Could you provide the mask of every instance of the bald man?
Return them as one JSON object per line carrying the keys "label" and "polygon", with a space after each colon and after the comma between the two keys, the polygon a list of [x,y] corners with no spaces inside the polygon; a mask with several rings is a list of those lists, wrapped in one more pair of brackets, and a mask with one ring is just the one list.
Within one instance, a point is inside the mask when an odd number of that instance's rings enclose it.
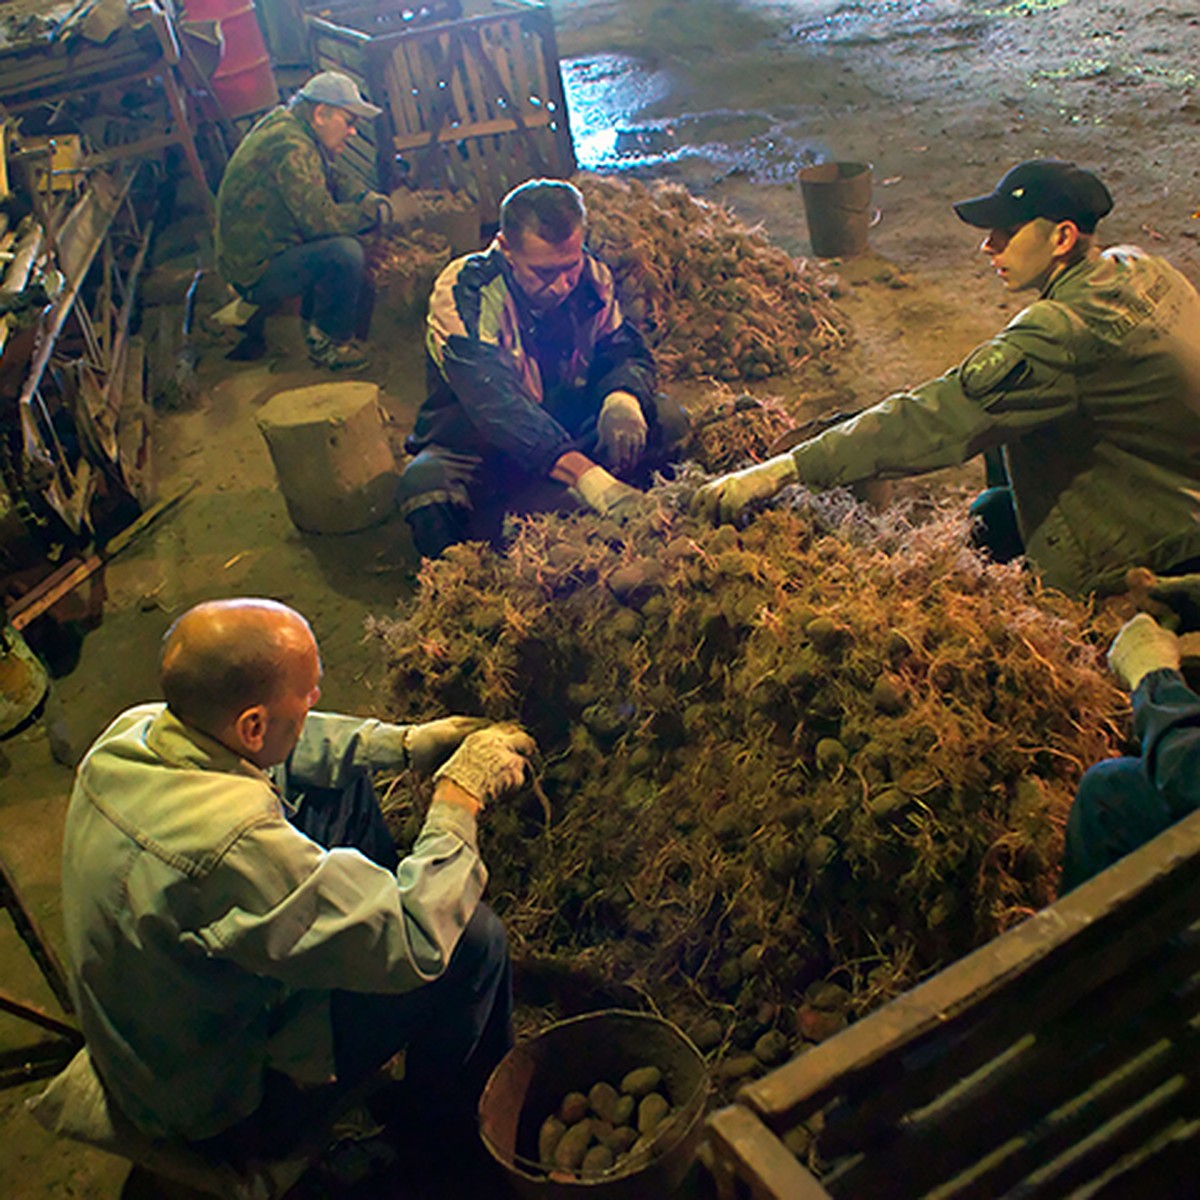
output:
{"label": "bald man", "polygon": [[[241,599],[205,603],[185,613],[167,634],[160,663],[164,703],[140,705],[117,716],[81,762],[67,817],[63,872],[64,912],[73,990],[91,1062],[112,1101],[141,1131],[156,1137],[184,1138],[238,1159],[279,1152],[297,1132],[307,1106],[359,1081],[406,1045],[406,1077],[429,1119],[449,1121],[470,1110],[487,1073],[510,1044],[511,981],[503,928],[480,899],[487,876],[476,845],[476,817],[482,806],[520,785],[533,741],[521,730],[456,716],[422,724],[396,725],[313,711],[320,695],[321,661],[313,632],[300,614],[271,600]],[[408,768],[435,775],[433,799],[417,842],[400,863],[383,827],[368,772]]]}

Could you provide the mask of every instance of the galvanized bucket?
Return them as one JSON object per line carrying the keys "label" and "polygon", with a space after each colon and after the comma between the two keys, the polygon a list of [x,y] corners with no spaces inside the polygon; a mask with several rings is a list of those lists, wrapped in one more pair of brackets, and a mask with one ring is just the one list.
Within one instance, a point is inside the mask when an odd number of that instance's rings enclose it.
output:
{"label": "galvanized bucket", "polygon": [[872,188],[872,168],[870,163],[846,162],[825,162],[800,170],[799,177],[813,254],[820,258],[856,256],[867,252]]}
{"label": "galvanized bucket", "polygon": [[[481,1138],[490,1154],[504,1168],[515,1191],[526,1200],[643,1200],[670,1196],[689,1172],[701,1137],[710,1081],[703,1056],[681,1030],[670,1022],[653,1015],[609,1009],[560,1022],[510,1051],[492,1073],[479,1104]],[[538,1129],[567,1093],[603,1079],[618,1081],[629,1071],[648,1064],[660,1068],[667,1096],[676,1112],[660,1138],[642,1155],[618,1164],[610,1172],[578,1179],[552,1178],[537,1161]]]}

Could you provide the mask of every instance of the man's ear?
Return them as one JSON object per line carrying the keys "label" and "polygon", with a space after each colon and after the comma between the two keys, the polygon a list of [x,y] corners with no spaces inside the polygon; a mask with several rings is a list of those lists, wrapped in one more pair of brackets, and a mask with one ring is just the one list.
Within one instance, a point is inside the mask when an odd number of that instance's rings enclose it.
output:
{"label": "man's ear", "polygon": [[233,730],[235,737],[243,749],[250,753],[257,753],[263,748],[268,722],[267,706],[259,704],[243,710],[234,721]]}
{"label": "man's ear", "polygon": [[1067,220],[1058,223],[1055,228],[1055,254],[1065,255],[1070,254],[1077,246],[1081,236],[1077,225],[1072,221]]}

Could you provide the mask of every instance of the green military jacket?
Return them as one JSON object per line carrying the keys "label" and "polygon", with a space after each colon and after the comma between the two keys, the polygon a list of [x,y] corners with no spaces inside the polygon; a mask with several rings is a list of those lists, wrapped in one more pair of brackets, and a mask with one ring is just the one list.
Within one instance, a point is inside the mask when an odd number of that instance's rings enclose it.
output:
{"label": "green military jacket", "polygon": [[[216,246],[218,269],[223,279],[244,293],[259,281],[271,260],[292,246],[324,237],[353,234],[368,230],[377,220],[377,201],[336,171],[304,117],[288,107],[278,107],[260,120],[239,144],[226,169],[217,197]],[[340,195],[355,196],[339,202]]]}
{"label": "green military jacket", "polygon": [[1002,331],[942,377],[892,396],[793,450],[800,481],[818,487],[909,476],[957,464],[994,447],[1002,448],[1026,552],[1048,584],[1072,593],[1121,590],[1126,569],[1137,564],[1161,571],[1200,554],[1200,295],[1171,265],[1134,247],[1118,247],[1066,269]]}

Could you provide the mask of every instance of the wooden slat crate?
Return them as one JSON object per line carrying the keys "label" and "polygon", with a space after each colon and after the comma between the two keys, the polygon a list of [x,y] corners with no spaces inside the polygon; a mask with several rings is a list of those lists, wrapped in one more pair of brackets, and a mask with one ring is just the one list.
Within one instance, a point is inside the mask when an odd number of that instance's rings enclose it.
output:
{"label": "wooden slat crate", "polygon": [[[1198,812],[1066,897],[836,1036],[739,1091],[737,1102],[713,1115],[709,1124],[721,1200],[885,1200],[1083,1197],[1164,1199],[1197,1195],[1194,1169],[1200,1141],[1200,822]],[[804,1166],[785,1146],[784,1139],[804,1125],[814,1134]]]}
{"label": "wooden slat crate", "polygon": [[[568,177],[576,167],[563,91],[552,17],[545,5],[525,0],[486,4],[486,11],[448,22],[404,23],[402,13],[385,5],[335,8],[327,15],[308,17],[315,69],[338,69],[354,77],[371,100],[386,109],[381,118],[360,128],[375,157],[372,182],[386,193],[401,181],[394,161],[399,157],[409,169],[408,181],[421,188],[463,190],[478,203],[483,222],[495,221],[501,199],[510,188],[533,176]],[[371,168],[365,160],[349,164],[361,170]]]}

